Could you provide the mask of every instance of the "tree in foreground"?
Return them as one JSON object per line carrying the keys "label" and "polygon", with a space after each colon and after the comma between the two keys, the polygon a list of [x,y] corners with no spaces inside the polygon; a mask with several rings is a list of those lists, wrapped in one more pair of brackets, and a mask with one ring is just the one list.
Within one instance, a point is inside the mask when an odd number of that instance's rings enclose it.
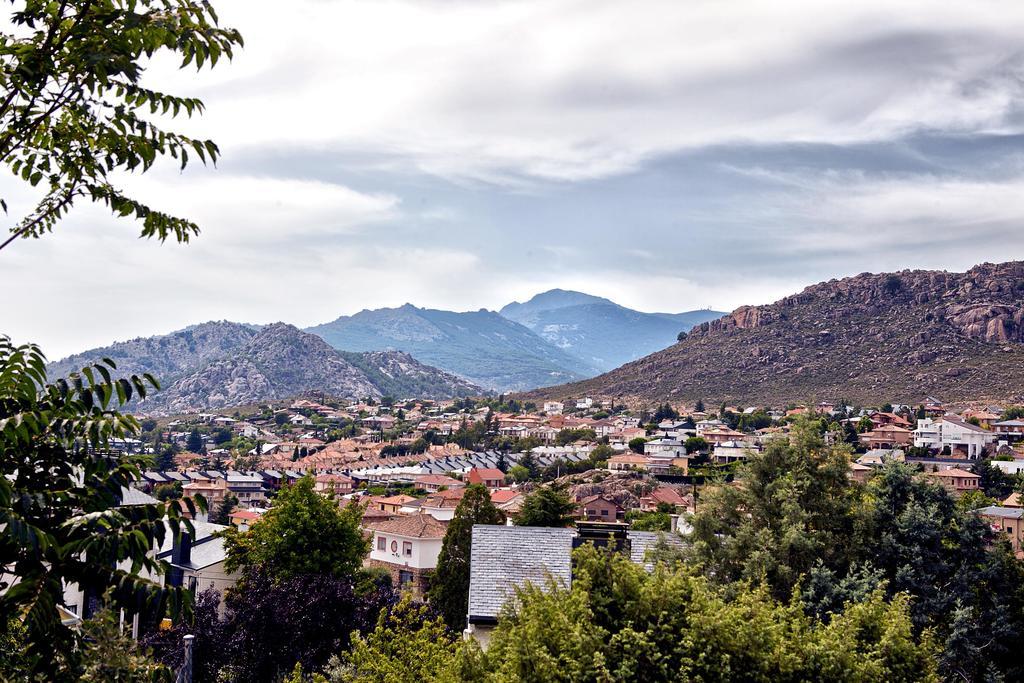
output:
{"label": "tree in foreground", "polygon": [[326,672],[329,683],[386,683],[406,681],[429,681],[435,683],[454,683],[460,679],[455,664],[461,644],[457,637],[452,636],[440,618],[430,617],[426,607],[413,605],[408,596],[392,608],[381,612],[374,630],[364,637],[358,634],[353,635],[350,649],[332,658]]}
{"label": "tree in foreground", "polygon": [[18,178],[45,191],[40,202],[11,228],[11,236],[0,243],[0,251],[18,237],[38,237],[51,230],[59,219],[80,199],[105,204],[117,216],[131,216],[142,223],[142,236],[186,242],[199,231],[193,222],[159,211],[131,198],[113,184],[112,177],[123,171],[144,172],[150,168],[158,155],[171,155],[184,169],[191,156],[204,162],[216,160],[220,152],[214,143],[160,128],[151,120],[159,116],[198,115],[204,109],[201,100],[162,93],[139,85],[146,61],[159,51],[179,54],[183,65],[212,66],[243,43],[238,31],[217,26],[217,15],[207,0],[66,0],[62,2],[24,2],[11,16],[6,31],[0,35],[0,82],[5,90],[0,99],[0,159]]}
{"label": "tree in foreground", "polygon": [[574,580],[570,590],[554,584],[544,587],[529,586],[519,592],[517,600],[506,607],[486,653],[475,652],[476,664],[462,668],[465,679],[493,681],[735,681],[821,680],[838,681],[937,681],[929,641],[915,642],[905,596],[889,602],[876,592],[863,602],[851,604],[825,625],[807,616],[799,605],[775,601],[764,587],[740,585],[731,598],[685,568],[658,564],[651,573],[622,555],[584,546],[575,553]]}
{"label": "tree in foreground", "polygon": [[457,632],[465,627],[468,609],[472,528],[476,524],[503,524],[504,516],[492,503],[488,490],[480,484],[471,484],[466,490],[446,531],[429,594],[430,604],[442,617],[449,628]]}
{"label": "tree in foreground", "polygon": [[[0,574],[0,615],[17,615],[30,670],[48,680],[68,680],[81,649],[82,634],[62,625],[57,607],[62,602],[64,585],[76,584],[98,595],[106,593],[111,608],[136,613],[161,614],[168,608],[175,613],[183,606],[185,593],[141,577],[142,570],[156,576],[166,572],[167,564],[154,558],[151,552],[170,533],[191,532],[191,524],[182,512],[196,513],[192,501],[120,506],[125,490],[140,478],[141,457],[116,457],[107,450],[111,439],[137,435],[140,426],[135,418],[116,411],[133,397],[143,397],[157,382],[149,376],[112,379],[113,361],[103,361],[51,384],[46,383],[45,359],[37,347],[30,345],[16,347],[0,335],[0,565],[10,573]],[[132,572],[117,568],[128,564]]]}
{"label": "tree in foreground", "polygon": [[172,667],[180,666],[182,637],[187,633],[194,633],[194,680],[198,683],[231,683],[247,681],[278,681],[300,664],[305,671],[317,671],[326,666],[332,654],[348,650],[352,633],[364,633],[373,628],[379,614],[395,603],[395,596],[388,581],[366,582],[359,577],[325,574],[278,577],[259,567],[245,569],[242,581],[226,595],[223,618],[218,613],[219,596],[214,590],[201,594],[193,622],[183,622],[170,631],[155,634],[147,641],[161,661]]}
{"label": "tree in foreground", "polygon": [[519,512],[513,518],[516,526],[557,527],[567,527],[573,523],[573,516],[576,506],[563,488],[553,485],[538,488],[526,497]]}
{"label": "tree in foreground", "polygon": [[848,481],[849,453],[847,446],[826,447],[810,422],[797,421],[791,442],[778,441],[748,459],[733,484],[711,487],[693,520],[691,560],[708,578],[727,587],[743,582],[766,586],[777,600],[788,600],[799,590],[806,612],[826,622],[844,605],[880,590],[888,599],[907,594],[914,635],[921,639],[929,633],[942,648],[938,658],[941,676],[954,681],[1024,680],[1024,665],[1015,653],[1024,648],[1024,566],[973,511],[962,509],[948,492],[902,463],[888,462],[864,487]]}
{"label": "tree in foreground", "polygon": [[324,496],[314,491],[314,479],[308,475],[278,492],[269,511],[245,533],[231,527],[224,532],[228,560],[226,566],[230,572],[247,566],[264,568],[273,575],[284,578],[300,575],[328,574],[339,577],[352,576],[359,572],[364,558],[369,551],[369,541],[360,530],[362,508],[353,502],[341,508],[333,496]]}
{"label": "tree in foreground", "polygon": [[[807,615],[798,601],[777,602],[763,585],[741,584],[734,591],[721,588],[682,565],[659,563],[650,572],[620,554],[586,545],[574,552],[574,579],[571,589],[552,582],[545,586],[526,585],[504,609],[486,652],[469,642],[450,650],[445,639],[429,649],[428,665],[420,669],[421,679],[492,682],[663,681],[938,681],[933,644],[929,638],[915,639],[906,595],[888,601],[878,590],[836,612],[827,624]],[[393,674],[393,668],[413,658],[423,643],[422,625],[396,619],[374,633],[363,646],[357,640],[352,654],[335,661],[329,672],[333,680],[399,681],[408,679]]]}

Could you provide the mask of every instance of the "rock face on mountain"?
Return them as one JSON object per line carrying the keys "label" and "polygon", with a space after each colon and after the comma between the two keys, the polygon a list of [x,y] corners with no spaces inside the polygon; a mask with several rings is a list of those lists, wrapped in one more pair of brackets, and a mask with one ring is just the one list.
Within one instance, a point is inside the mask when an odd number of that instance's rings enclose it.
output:
{"label": "rock face on mountain", "polygon": [[540,338],[527,328],[490,311],[454,312],[420,308],[407,304],[398,308],[362,311],[306,330],[321,337],[336,349],[361,352],[368,351],[400,350],[411,354],[417,359],[461,376],[476,384],[495,390],[519,390],[559,383],[595,374],[595,369]]}
{"label": "rock face on mountain", "polygon": [[419,397],[440,399],[482,394],[485,390],[457,376],[423,364],[401,352],[339,353],[317,336],[306,333],[281,322],[261,328],[233,323],[205,323],[168,335],[119,343],[72,356],[48,367],[50,377],[59,377],[106,356],[116,361],[118,375],[150,373],[159,379],[163,388],[138,405],[139,412],[170,413],[212,409],[290,397],[314,391],[350,398],[390,396],[397,398]]}
{"label": "rock face on mountain", "polygon": [[338,351],[339,355],[363,372],[380,392],[383,395],[398,398],[418,397],[439,398],[448,398],[478,395],[485,392],[482,388],[458,376],[421,363],[407,353],[396,351],[383,351],[358,353]]}
{"label": "rock face on mountain", "polygon": [[718,319],[696,326],[682,342],[593,379],[532,393],[537,398],[590,395],[646,402],[661,400],[724,401],[746,404],[779,404],[813,399],[916,402],[932,395],[946,401],[1024,401],[1024,262],[979,265],[964,273],[929,271],[867,274],[820,283],[770,305],[742,307]]}
{"label": "rock face on mountain", "polygon": [[679,332],[688,332],[694,325],[717,318],[723,312],[702,310],[676,314],[646,313],[626,308],[606,299],[577,292],[555,289],[535,296],[525,303],[512,303],[500,309],[502,315],[525,326],[550,343],[602,372],[675,344]]}
{"label": "rock face on mountain", "polygon": [[106,357],[116,362],[119,376],[151,372],[164,386],[183,375],[201,368],[213,360],[223,358],[236,352],[246,345],[257,333],[259,327],[226,321],[212,321],[192,326],[166,335],[135,339],[83,352],[49,364],[47,368],[49,378],[61,377]]}
{"label": "rock face on mountain", "polygon": [[[142,411],[171,413],[217,408],[292,397],[313,391],[344,398],[380,397],[385,394],[401,397],[416,396],[444,398],[482,393],[480,388],[456,377],[422,364],[406,354],[350,354],[360,365],[353,363],[318,337],[283,323],[276,323],[262,329],[241,349],[231,356],[211,363],[198,371],[183,377],[141,404]],[[400,390],[414,385],[419,391],[407,394]]]}

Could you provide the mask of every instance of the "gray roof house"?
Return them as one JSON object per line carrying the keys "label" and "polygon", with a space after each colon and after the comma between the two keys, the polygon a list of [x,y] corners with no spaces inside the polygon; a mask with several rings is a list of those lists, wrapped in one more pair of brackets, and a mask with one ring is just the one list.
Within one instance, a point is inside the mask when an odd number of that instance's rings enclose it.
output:
{"label": "gray roof house", "polygon": [[470,635],[486,646],[503,606],[515,595],[517,589],[529,584],[545,588],[552,582],[565,588],[571,587],[572,578],[572,550],[590,539],[595,528],[602,537],[616,536],[618,540],[592,540],[598,545],[614,543],[621,551],[628,552],[631,560],[652,570],[647,554],[662,541],[681,547],[683,540],[677,534],[627,530],[625,524],[581,523],[579,529],[563,528],[474,525],[472,535],[469,599],[466,634]]}

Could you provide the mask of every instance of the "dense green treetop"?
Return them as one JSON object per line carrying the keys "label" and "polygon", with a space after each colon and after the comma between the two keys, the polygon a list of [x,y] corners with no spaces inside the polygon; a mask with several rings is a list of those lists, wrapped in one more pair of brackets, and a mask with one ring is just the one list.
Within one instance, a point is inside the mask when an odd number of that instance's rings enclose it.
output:
{"label": "dense green treetop", "polygon": [[231,571],[246,566],[257,566],[276,576],[289,577],[306,574],[328,574],[336,576],[349,576],[358,573],[370,544],[360,530],[362,508],[353,502],[340,508],[337,499],[314,492],[314,478],[308,475],[283,488],[275,495],[272,508],[244,533],[231,528],[225,531],[225,545],[228,555],[226,567]]}
{"label": "dense green treetop", "polygon": [[571,525],[576,506],[563,488],[552,485],[547,485],[539,488],[527,495],[518,513],[513,518],[517,526],[554,527],[566,527]]}

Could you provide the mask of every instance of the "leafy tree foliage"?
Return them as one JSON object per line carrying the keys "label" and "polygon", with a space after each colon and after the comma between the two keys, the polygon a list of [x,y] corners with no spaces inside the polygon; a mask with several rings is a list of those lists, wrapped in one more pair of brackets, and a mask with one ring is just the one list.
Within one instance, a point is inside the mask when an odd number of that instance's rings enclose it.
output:
{"label": "leafy tree foliage", "polygon": [[467,616],[470,572],[470,555],[472,539],[472,527],[476,524],[502,524],[505,516],[492,504],[488,490],[480,484],[471,484],[466,490],[446,531],[429,595],[430,604],[441,616],[449,628],[458,632],[464,628]]}
{"label": "leafy tree foliage", "polygon": [[710,446],[708,442],[702,437],[692,436],[694,437],[688,437],[684,443],[684,448],[688,454],[703,452],[708,450]]}
{"label": "leafy tree foliage", "polygon": [[[106,450],[111,439],[137,435],[140,426],[135,418],[116,411],[134,396],[143,396],[157,382],[149,376],[112,379],[113,362],[107,360],[48,385],[43,354],[33,345],[16,346],[0,335],[0,565],[12,573],[0,575],[0,615],[17,615],[24,631],[26,654],[32,672],[49,680],[65,680],[82,636],[61,624],[56,606],[62,601],[64,584],[77,584],[99,594],[107,590],[112,608],[122,608],[132,612],[178,610],[183,604],[183,592],[140,577],[141,569],[158,576],[167,566],[149,553],[168,534],[192,529],[181,501],[120,507],[124,490],[140,477],[141,456],[115,457]],[[128,563],[133,571],[118,570],[119,563]],[[192,515],[196,511],[190,501],[185,504]]]}
{"label": "leafy tree foliage", "polygon": [[330,683],[387,683],[405,681],[429,681],[435,683],[454,683],[459,680],[455,664],[460,648],[460,641],[451,635],[441,618],[428,616],[427,607],[414,605],[407,596],[393,608],[381,612],[374,630],[364,637],[358,634],[353,636],[350,650],[332,658],[326,674]]}
{"label": "leafy tree foliage", "polygon": [[938,661],[943,678],[971,681],[1018,680],[1024,675],[1021,662],[1011,654],[1024,646],[1024,587],[1022,566],[1002,543],[994,545],[990,530],[975,514],[961,509],[946,490],[915,474],[911,467],[891,461],[864,487],[847,481],[848,453],[846,446],[825,447],[811,422],[797,421],[792,445],[775,441],[741,468],[735,485],[714,487],[705,493],[701,509],[693,519],[693,558],[709,578],[726,585],[743,580],[766,586],[777,599],[786,600],[801,590],[806,611],[826,621],[847,602],[860,600],[879,589],[891,599],[903,593],[910,597],[909,611],[916,638],[932,634],[942,646]]}
{"label": "leafy tree foliage", "polygon": [[662,531],[666,532],[671,530],[671,518],[669,513],[661,511],[650,511],[648,512],[628,513],[626,517],[626,521],[630,522],[631,529],[640,531]]}
{"label": "leafy tree foliage", "polygon": [[153,491],[154,497],[161,501],[176,500],[183,498],[183,490],[181,482],[172,482],[170,483],[160,484],[155,487]]}
{"label": "leafy tree foliage", "polygon": [[210,520],[212,523],[225,525],[229,523],[231,514],[238,505],[239,501],[237,497],[232,494],[227,494],[210,516]]}
{"label": "leafy tree foliage", "polygon": [[241,567],[261,567],[274,576],[285,578],[301,575],[329,574],[338,577],[352,576],[358,572],[369,549],[369,543],[360,530],[362,508],[353,503],[340,508],[335,498],[314,492],[314,479],[309,475],[282,489],[275,497],[271,509],[245,532],[230,528],[223,533],[228,557],[226,566],[230,572]]}
{"label": "leafy tree foliage", "polygon": [[186,242],[199,231],[195,223],[153,209],[121,192],[111,181],[118,171],[147,171],[159,155],[171,155],[184,169],[191,155],[213,163],[220,153],[213,141],[197,139],[158,127],[152,117],[200,114],[204,110],[201,100],[163,93],[140,86],[144,62],[160,51],[179,54],[184,65],[212,66],[243,42],[238,31],[217,26],[217,17],[209,2],[198,0],[69,0],[62,2],[26,2],[12,14],[8,31],[0,35],[0,81],[5,89],[0,99],[0,158],[12,173],[31,185],[45,188],[44,196],[29,214],[17,222],[0,250],[19,237],[37,237],[49,231],[79,198],[107,205],[117,216],[132,216],[142,222],[142,236]]}
{"label": "leafy tree foliage", "polygon": [[631,451],[638,454],[642,454],[644,451],[644,446],[648,440],[640,436],[632,439],[628,442],[628,446]]}
{"label": "leafy tree foliage", "polygon": [[137,643],[129,634],[125,633],[116,614],[108,610],[103,610],[83,623],[82,628],[84,644],[81,654],[77,680],[81,683],[108,683],[112,681],[127,683],[148,683],[154,681],[171,681],[170,672],[139,647]]}
{"label": "leafy tree foliage", "polygon": [[200,454],[202,454],[206,452],[202,436],[197,429],[190,430],[190,432],[186,440],[186,449],[190,452]]}
{"label": "leafy tree foliage", "polygon": [[657,407],[651,419],[652,422],[659,423],[665,420],[673,420],[678,419],[679,414],[669,403],[665,403]]}
{"label": "leafy tree foliage", "polygon": [[1017,479],[995,466],[990,459],[977,460],[971,468],[972,472],[980,476],[979,487],[986,495],[999,501],[1003,500],[1013,492]]}
{"label": "leafy tree foliage", "polygon": [[848,476],[849,454],[845,447],[826,448],[813,425],[805,420],[794,427],[791,440],[777,439],[770,442],[763,453],[751,458],[740,470],[740,485],[714,487],[705,491],[699,512],[692,520],[694,557],[709,573],[725,581],[764,580],[778,599],[788,599],[798,579],[822,557],[829,564],[841,564],[841,558],[848,550],[853,528]]}
{"label": "leafy tree foliage", "polygon": [[192,625],[181,624],[171,631],[154,634],[148,642],[162,661],[172,666],[180,664],[181,637],[186,633],[194,633],[194,680],[198,683],[261,681],[277,681],[293,670],[298,662],[307,672],[323,669],[332,654],[348,648],[351,634],[365,632],[372,628],[380,612],[394,603],[395,595],[388,582],[365,583],[352,576],[335,576],[328,574],[301,574],[282,578],[259,568],[247,568],[237,589],[227,592],[224,617],[218,617],[219,595],[211,590],[201,596]]}
{"label": "leafy tree foliage", "polygon": [[579,441],[592,441],[596,439],[596,434],[593,429],[582,428],[578,429],[566,428],[561,430],[556,434],[555,441],[557,445],[562,446]]}
{"label": "leafy tree foliage", "polygon": [[659,563],[650,574],[621,554],[610,554],[586,545],[575,553],[574,581],[570,590],[555,584],[544,587],[528,586],[507,607],[486,653],[479,653],[475,669],[464,670],[465,679],[497,681],[597,681],[620,680],[664,681],[803,680],[856,681],[880,680],[905,681],[935,680],[929,643],[915,642],[904,596],[887,603],[878,592],[834,615],[831,623],[823,624],[806,615],[799,605],[775,601],[764,587],[742,586],[731,599],[703,578]]}
{"label": "leafy tree foliage", "polygon": [[591,451],[585,464],[590,468],[606,467],[608,458],[613,457],[616,453],[614,449],[607,444],[602,443],[595,446]]}
{"label": "leafy tree foliage", "polygon": [[539,488],[527,495],[518,513],[512,516],[517,526],[551,527],[566,527],[571,525],[576,507],[575,503],[570,499],[564,488],[553,485],[547,485]]}

